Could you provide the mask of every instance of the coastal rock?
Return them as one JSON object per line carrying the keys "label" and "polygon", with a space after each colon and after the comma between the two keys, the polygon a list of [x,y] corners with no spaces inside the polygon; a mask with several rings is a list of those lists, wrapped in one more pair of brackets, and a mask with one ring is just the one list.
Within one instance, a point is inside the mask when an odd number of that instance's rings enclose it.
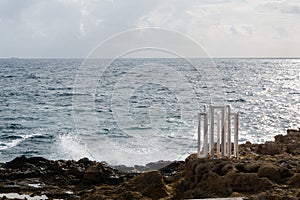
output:
{"label": "coastal rock", "polygon": [[[222,159],[198,158],[196,154],[189,155],[185,161],[179,161],[173,162],[159,170],[141,173],[137,168],[132,167],[126,172],[111,168],[104,162],[97,162],[84,158],[77,161],[71,160],[62,160],[54,161],[39,157],[27,158],[23,156],[18,157],[9,162],[0,165],[0,192],[5,193],[13,192],[31,194],[31,196],[45,195],[49,198],[65,199],[162,199],[212,198],[245,196],[249,199],[275,199],[292,200],[300,198],[300,130],[288,130],[288,134],[276,136],[274,142],[267,142],[263,144],[252,144],[248,142],[239,146],[241,154],[239,158]],[[138,166],[138,169],[147,170],[153,167],[168,164],[160,161],[143,166]]]}
{"label": "coastal rock", "polygon": [[185,172],[184,169],[184,162],[182,161],[176,161],[164,167],[159,170],[163,177],[164,182],[167,184],[171,184],[181,178]]}
{"label": "coastal rock", "polygon": [[141,193],[132,191],[126,191],[116,196],[116,199],[121,200],[151,200],[151,198],[143,196]]}
{"label": "coastal rock", "polygon": [[112,170],[103,166],[101,163],[96,163],[98,164],[94,164],[87,168],[84,172],[84,180],[89,181],[87,182],[100,183],[104,183],[112,174]]}
{"label": "coastal rock", "polygon": [[168,192],[164,182],[162,176],[159,171],[150,171],[152,172],[147,172],[143,173],[129,181],[127,186],[129,190],[136,191],[152,199],[159,199],[168,196]]}
{"label": "coastal rock", "polygon": [[228,196],[229,195],[233,192],[256,192],[264,190],[271,188],[273,184],[265,178],[260,178],[254,173],[237,173],[233,171],[230,172],[223,177],[222,177],[214,173],[210,172],[204,175],[202,180],[200,186],[204,190],[208,190],[212,192],[216,192],[222,195]]}
{"label": "coastal rock", "polygon": [[257,153],[267,155],[272,155],[279,154],[281,151],[281,146],[278,144],[274,142],[270,141],[269,141],[264,144],[259,144],[258,146]]}
{"label": "coastal rock", "polygon": [[288,129],[287,131],[287,135],[279,135],[275,136],[275,142],[271,141],[268,141],[263,144],[253,145],[249,145],[251,146],[250,148],[255,152],[259,154],[268,155],[272,155],[284,153],[290,153],[288,154],[298,155],[300,152],[300,130]]}
{"label": "coastal rock", "polygon": [[287,184],[295,186],[300,186],[300,173],[297,173],[293,175],[287,182]]}
{"label": "coastal rock", "polygon": [[157,162],[151,162],[146,164],[146,168],[149,170],[157,170],[162,168],[166,166],[171,164],[173,162],[169,161],[165,161],[161,160]]}
{"label": "coastal rock", "polygon": [[182,170],[182,165],[185,163],[182,161],[175,161],[169,164],[170,165],[164,166],[165,167],[159,169],[160,172],[164,174],[169,174]]}
{"label": "coastal rock", "polygon": [[279,181],[281,176],[280,174],[279,167],[276,166],[271,164],[264,163],[259,169],[257,176],[258,175],[260,177],[265,177],[272,181],[277,182]]}
{"label": "coastal rock", "polygon": [[216,173],[221,176],[223,176],[227,174],[229,172],[233,170],[234,170],[234,166],[233,165],[230,161],[226,160],[215,160],[217,161],[213,161],[213,164],[212,171]]}
{"label": "coastal rock", "polygon": [[11,161],[6,163],[5,164],[4,166],[8,168],[16,169],[17,168],[21,168],[25,165],[24,164],[27,160],[27,158],[23,155],[19,157],[17,157]]}
{"label": "coastal rock", "polygon": [[257,192],[270,189],[273,185],[267,178],[261,178],[256,175],[258,174],[252,173],[238,173],[234,174],[231,174],[230,178],[232,189],[232,190],[236,192]]}
{"label": "coastal rock", "polygon": [[229,164],[226,164],[223,166],[221,171],[222,175],[226,175],[228,173],[232,171],[236,171],[236,170],[232,163],[227,163]]}
{"label": "coastal rock", "polygon": [[280,177],[281,179],[285,180],[285,179],[290,177],[294,175],[294,173],[286,166],[282,165],[279,167]]}
{"label": "coastal rock", "polygon": [[222,195],[227,196],[231,194],[232,192],[232,187],[230,187],[230,184],[231,180],[226,177],[222,177],[211,171],[207,172],[209,173],[204,174],[200,184],[199,184],[196,186],[200,186],[201,190],[204,191],[214,192],[219,194]]}
{"label": "coastal rock", "polygon": [[94,162],[85,157],[86,158],[83,158],[79,160],[78,159],[78,164],[81,164],[86,168],[92,165],[93,163],[94,165]]}
{"label": "coastal rock", "polygon": [[257,173],[260,167],[260,164],[256,162],[252,163],[239,163],[235,164],[235,168],[240,172],[249,173]]}

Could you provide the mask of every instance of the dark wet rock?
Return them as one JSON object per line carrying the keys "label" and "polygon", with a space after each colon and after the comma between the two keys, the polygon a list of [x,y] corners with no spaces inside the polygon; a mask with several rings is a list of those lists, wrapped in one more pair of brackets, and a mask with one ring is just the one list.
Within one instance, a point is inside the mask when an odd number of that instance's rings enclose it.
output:
{"label": "dark wet rock", "polygon": [[184,162],[182,161],[176,161],[160,169],[159,170],[163,177],[163,179],[166,184],[170,184],[175,182],[182,177],[182,175],[184,172]]}
{"label": "dark wet rock", "polygon": [[224,176],[225,175],[230,171],[234,170],[234,165],[233,167],[232,163],[227,160],[221,161],[222,160],[217,160],[217,162],[214,162],[214,164],[212,170],[214,172],[221,176]]}
{"label": "dark wet rock", "polygon": [[82,178],[84,174],[85,168],[81,167],[82,166],[78,166],[72,165],[74,166],[70,166],[66,172],[67,175],[71,175],[75,176],[75,177],[80,179]]}
{"label": "dark wet rock", "polygon": [[300,186],[300,173],[297,173],[293,175],[287,182],[287,184],[295,186]]}
{"label": "dark wet rock", "polygon": [[123,172],[135,172],[136,171],[134,167],[130,167],[123,165],[116,165],[111,167],[113,168]]}
{"label": "dark wet rock", "polygon": [[117,175],[114,175],[110,176],[107,180],[108,184],[113,185],[119,185],[117,184],[123,183],[124,179],[125,178],[121,176],[121,177]]}
{"label": "dark wet rock", "polygon": [[[252,144],[248,142],[239,146],[240,152],[240,158],[220,159],[198,158],[196,154],[189,155],[185,161],[166,162],[160,161],[142,166],[129,167],[125,166],[110,167],[104,162],[97,162],[84,158],[77,161],[71,160],[50,160],[40,157],[27,158],[23,156],[18,157],[9,162],[0,165],[0,192],[5,193],[13,192],[31,194],[32,196],[45,194],[50,199],[168,199],[208,198],[245,196],[249,199],[300,199],[300,132],[296,130],[288,130],[286,135],[279,135],[275,137],[275,141],[262,144]],[[163,167],[157,171],[141,173],[143,171],[158,167]]]}
{"label": "dark wet rock", "polygon": [[281,146],[274,142],[269,141],[271,142],[267,142],[264,144],[259,144],[257,151],[257,153],[267,155],[272,155],[279,154],[281,151]]}
{"label": "dark wet rock", "polygon": [[184,162],[182,161],[175,161],[171,163],[166,166],[163,167],[159,169],[160,172],[164,174],[170,174],[180,170],[182,169],[180,168]]}
{"label": "dark wet rock", "polygon": [[73,195],[69,193],[66,191],[62,191],[58,189],[58,190],[53,191],[49,191],[45,193],[47,197],[48,197],[52,199],[70,199]]}
{"label": "dark wet rock", "polygon": [[124,165],[120,165],[112,166],[115,170],[116,169],[120,171],[127,172],[134,172],[132,173],[140,172],[144,172],[154,170],[159,170],[171,164],[179,162],[177,161],[173,162],[169,161],[165,161],[159,160],[161,161],[147,163],[146,165],[134,165],[133,167],[129,167]]}
{"label": "dark wet rock", "polygon": [[280,182],[279,181],[281,177],[279,167],[276,166],[268,163],[265,163],[260,166],[262,167],[260,167],[257,175],[260,177],[265,177],[272,181],[276,182]]}
{"label": "dark wet rock", "polygon": [[230,164],[227,164],[223,166],[221,171],[222,173],[222,175],[226,175],[228,173],[232,171],[236,171],[236,170],[233,164],[232,163],[228,163]]}
{"label": "dark wet rock", "polygon": [[[299,167],[300,167],[299,154],[295,151],[299,150],[300,145],[291,145],[296,144],[300,141],[300,133],[296,130],[289,130],[287,135],[281,136],[277,136],[275,142],[267,142],[264,144],[252,144],[248,142],[246,144],[240,145],[240,149],[243,154],[239,159],[216,160],[204,159],[198,159],[194,153],[185,160],[185,175],[176,186],[174,196],[179,199],[184,198],[228,197],[232,194],[240,194],[243,196],[255,193],[260,194],[252,198],[281,199],[280,195],[286,196],[286,189],[279,189],[275,191],[273,188],[282,185],[283,188],[287,184],[296,187],[300,181],[295,174],[300,172]],[[300,189],[297,188],[295,193],[298,194]],[[288,194],[294,197],[296,195],[292,193]]]}
{"label": "dark wet rock", "polygon": [[15,169],[16,168],[21,168],[25,165],[24,164],[27,160],[27,158],[23,155],[24,156],[17,157],[11,161],[6,163],[4,166],[7,168]]}
{"label": "dark wet rock", "polygon": [[159,171],[150,171],[152,172],[147,172],[143,173],[129,181],[127,186],[130,190],[139,192],[145,196],[149,197],[152,199],[159,199],[168,196],[168,192],[163,180],[163,178]]}
{"label": "dark wet rock", "polygon": [[232,193],[232,188],[227,186],[229,186],[229,183],[227,179],[227,178],[220,176],[217,174],[211,171],[207,172],[209,173],[204,174],[200,184],[196,185],[199,186],[204,191],[213,192],[217,193],[221,195],[227,196]]}
{"label": "dark wet rock", "polygon": [[[184,198],[203,198],[213,193],[217,193],[219,197],[229,196],[233,192],[246,192],[250,193],[270,189],[273,184],[266,178],[262,178],[258,177],[256,173],[245,173],[237,172],[232,164],[224,161],[219,163],[215,169],[210,170],[209,167],[213,161],[206,161],[206,163],[199,163],[196,167],[197,171],[194,172],[194,179],[185,179],[182,184],[188,186],[183,192],[180,188],[176,191],[182,193],[189,193],[189,195],[184,194]],[[223,168],[230,169],[225,171],[227,173],[218,173]],[[196,196],[188,196],[192,194]],[[177,186],[182,187],[182,185]]]}
{"label": "dark wet rock", "polygon": [[30,157],[32,158],[29,158],[25,161],[28,163],[35,165],[44,165],[50,162],[50,161],[42,157]]}
{"label": "dark wet rock", "polygon": [[84,180],[95,183],[102,183],[106,182],[106,180],[113,174],[112,169],[108,168],[109,167],[105,167],[100,163],[96,163],[98,164],[94,164],[87,168],[84,172],[84,177],[83,175]]}
{"label": "dark wet rock", "polygon": [[239,163],[235,164],[235,168],[240,172],[249,173],[257,173],[260,167],[260,164],[255,162],[253,163]]}
{"label": "dark wet rock", "polygon": [[84,167],[88,167],[92,165],[93,164],[95,163],[87,158],[83,158],[79,160],[78,159],[78,164],[82,164]]}
{"label": "dark wet rock", "polygon": [[282,153],[286,153],[285,152],[290,154],[297,155],[300,153],[300,134],[299,130],[288,129],[287,131],[287,135],[279,135],[275,136],[275,141],[268,141],[264,144],[254,145],[252,145],[252,150],[257,153],[265,155],[273,155]]}
{"label": "dark wet rock", "polygon": [[141,193],[133,191],[125,191],[125,192],[120,194],[116,196],[117,198],[115,199],[124,200],[151,200],[151,198],[150,197],[146,197],[141,194]]}
{"label": "dark wet rock", "polygon": [[162,168],[166,166],[171,164],[173,162],[169,161],[165,161],[161,160],[157,162],[151,162],[146,164],[146,168],[149,170],[157,170]]}
{"label": "dark wet rock", "polygon": [[256,192],[270,189],[271,188],[273,184],[269,180],[265,178],[261,178],[256,175],[258,174],[252,173],[236,173],[238,174],[231,175],[232,187],[233,191],[242,192]]}
{"label": "dark wet rock", "polygon": [[279,168],[280,177],[281,179],[285,179],[290,177],[294,175],[295,174],[291,171],[293,170],[290,170],[287,166],[281,165]]}
{"label": "dark wet rock", "polygon": [[287,143],[288,139],[288,138],[281,134],[279,135],[277,135],[273,138],[275,138],[275,142],[278,143]]}
{"label": "dark wet rock", "polygon": [[145,166],[141,165],[134,165],[134,171],[139,172],[143,172],[148,170],[149,169]]}

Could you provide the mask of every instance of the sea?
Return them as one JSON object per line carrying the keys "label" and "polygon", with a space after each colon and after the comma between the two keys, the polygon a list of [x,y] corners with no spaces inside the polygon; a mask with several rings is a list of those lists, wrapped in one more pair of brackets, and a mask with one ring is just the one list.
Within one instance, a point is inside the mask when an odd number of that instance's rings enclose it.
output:
{"label": "sea", "polygon": [[140,165],[161,160],[184,160],[186,156],[197,151],[197,113],[203,112],[205,105],[230,105],[232,112],[239,113],[239,143],[249,142],[260,143],[271,140],[278,134],[285,134],[287,129],[300,127],[300,59],[290,58],[219,58],[213,59],[143,58],[125,58],[109,61],[102,59],[89,60],[79,59],[42,59],[2,58],[0,64],[0,162],[6,162],[18,156],[40,156],[50,159],[72,159],[77,160],[84,157],[114,165]]}

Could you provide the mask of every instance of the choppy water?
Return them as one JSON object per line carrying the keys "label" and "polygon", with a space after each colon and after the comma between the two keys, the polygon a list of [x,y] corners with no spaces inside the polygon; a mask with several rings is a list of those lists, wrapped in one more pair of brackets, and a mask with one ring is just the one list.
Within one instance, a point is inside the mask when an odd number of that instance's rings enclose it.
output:
{"label": "choppy water", "polygon": [[[287,128],[296,128],[300,126],[300,59],[215,59],[217,71],[213,71],[219,79],[214,86],[201,71],[206,64],[202,59],[192,59],[191,64],[179,59],[124,59],[118,60],[111,64],[97,80],[94,90],[86,91],[78,78],[78,70],[83,60],[77,59],[0,59],[0,161],[6,161],[22,154],[29,156],[42,156],[53,159],[77,159],[83,156],[98,160],[104,160],[112,164],[144,164],[151,161],[164,160],[182,159],[188,154],[196,151],[196,119],[197,111],[201,110],[203,105],[215,100],[219,103],[230,104],[234,110],[240,113],[240,142],[248,140],[254,142],[262,142],[272,139],[275,134],[284,134]],[[86,77],[87,84],[91,83],[90,77]],[[92,101],[91,108],[88,101]]]}

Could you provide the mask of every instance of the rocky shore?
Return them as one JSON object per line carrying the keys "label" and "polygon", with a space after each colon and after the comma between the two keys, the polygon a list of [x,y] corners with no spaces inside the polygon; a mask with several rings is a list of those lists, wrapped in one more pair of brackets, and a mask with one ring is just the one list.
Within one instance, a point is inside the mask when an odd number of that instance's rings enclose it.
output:
{"label": "rocky shore", "polygon": [[[25,156],[18,157],[11,161],[0,165],[0,191],[2,199],[14,198],[19,199],[119,199],[182,199],[197,198],[242,197],[246,199],[276,200],[282,199],[289,200],[300,199],[300,130],[288,130],[286,135],[277,135],[274,142],[267,142],[263,144],[252,144],[248,142],[239,146],[239,158],[225,159],[198,159],[196,155],[191,155],[184,161],[172,162],[168,165],[160,169],[141,173],[134,168],[126,168],[129,172],[125,172],[121,170],[123,166],[112,168],[103,162],[97,162],[84,158],[77,161],[71,160],[60,160],[54,161],[39,157],[26,158]],[[148,170],[158,166],[154,163],[137,169]],[[167,163],[161,162],[157,165]]]}

